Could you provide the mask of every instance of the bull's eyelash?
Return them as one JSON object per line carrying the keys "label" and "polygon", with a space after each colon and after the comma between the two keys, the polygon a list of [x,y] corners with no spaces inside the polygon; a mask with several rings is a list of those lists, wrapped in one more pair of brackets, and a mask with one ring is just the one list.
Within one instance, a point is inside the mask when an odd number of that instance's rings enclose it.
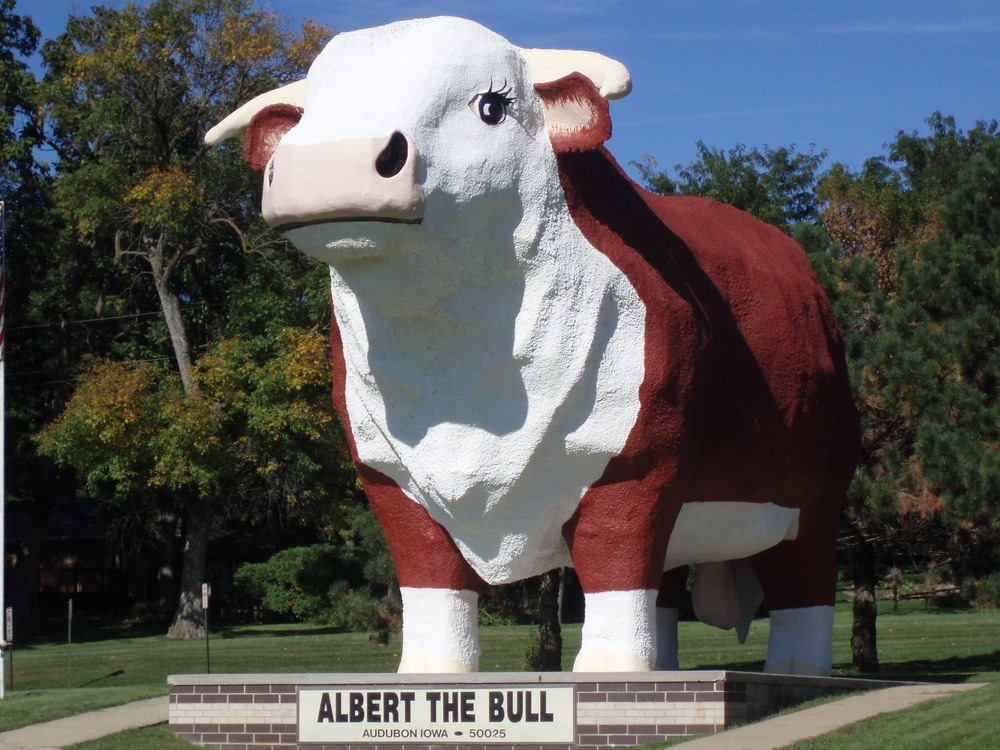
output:
{"label": "bull's eyelash", "polygon": [[505,79],[503,83],[499,89],[494,89],[493,81],[491,80],[489,88],[486,94],[495,94],[499,96],[507,108],[514,103],[515,99],[512,95],[513,91],[513,86],[509,85]]}

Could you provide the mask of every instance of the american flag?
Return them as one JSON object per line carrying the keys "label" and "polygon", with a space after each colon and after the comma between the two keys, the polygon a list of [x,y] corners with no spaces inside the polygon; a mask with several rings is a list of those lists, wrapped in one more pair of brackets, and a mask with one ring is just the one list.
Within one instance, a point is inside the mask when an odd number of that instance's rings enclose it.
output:
{"label": "american flag", "polygon": [[0,362],[4,361],[5,353],[5,327],[4,323],[5,313],[5,227],[4,202],[0,200]]}

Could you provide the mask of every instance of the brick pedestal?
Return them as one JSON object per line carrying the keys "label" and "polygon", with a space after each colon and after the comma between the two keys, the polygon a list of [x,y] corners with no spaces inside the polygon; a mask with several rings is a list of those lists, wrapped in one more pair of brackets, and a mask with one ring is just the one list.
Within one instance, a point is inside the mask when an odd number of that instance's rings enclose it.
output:
{"label": "brick pedestal", "polygon": [[[178,675],[169,677],[170,693],[169,725],[175,735],[205,747],[229,750],[380,750],[405,746],[409,750],[440,747],[542,749],[551,750],[594,750],[650,743],[678,736],[712,733],[767,716],[775,711],[816,697],[890,686],[883,682],[837,678],[812,678],[725,671],[635,673],[629,674],[523,673],[482,673],[469,675],[325,674],[217,675]],[[411,738],[374,740],[352,744],[299,743],[299,721],[315,721],[315,717],[299,717],[299,691],[406,691],[416,688],[446,691],[505,690],[537,690],[546,688],[572,689],[576,715],[569,718],[576,741],[570,744],[482,743],[454,737],[422,743]],[[384,731],[370,735],[386,737],[393,733]]]}

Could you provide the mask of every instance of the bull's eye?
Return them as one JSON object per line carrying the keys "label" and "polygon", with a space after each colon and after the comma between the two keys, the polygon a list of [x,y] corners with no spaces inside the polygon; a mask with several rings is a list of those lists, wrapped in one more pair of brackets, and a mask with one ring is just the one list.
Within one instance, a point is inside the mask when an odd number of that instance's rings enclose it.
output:
{"label": "bull's eye", "polygon": [[470,106],[483,122],[489,125],[497,125],[506,119],[508,107],[513,103],[513,99],[510,95],[512,89],[508,87],[497,91],[493,90],[492,83],[489,91],[478,94],[471,100]]}

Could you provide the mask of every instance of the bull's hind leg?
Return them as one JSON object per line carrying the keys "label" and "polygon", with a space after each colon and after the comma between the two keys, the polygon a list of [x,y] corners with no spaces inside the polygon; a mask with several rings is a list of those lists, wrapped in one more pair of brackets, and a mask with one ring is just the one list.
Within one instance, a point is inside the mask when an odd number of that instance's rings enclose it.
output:
{"label": "bull's hind leg", "polygon": [[800,608],[774,609],[770,610],[770,633],[764,672],[816,676],[830,676],[832,664],[833,605],[815,605]]}
{"label": "bull's hind leg", "polygon": [[394,562],[403,600],[403,641],[399,673],[456,673],[477,671],[480,651],[478,641],[478,597],[483,583],[461,555],[449,535],[416,503],[405,496],[391,480],[371,470],[363,471],[366,492],[386,537]]}
{"label": "bull's hind leg", "polygon": [[656,658],[654,667],[658,670],[679,670],[678,622],[682,600],[685,593],[689,570],[686,564],[664,573],[662,579],[656,602]]}
{"label": "bull's hind leg", "polygon": [[824,523],[807,523],[804,517],[798,537],[781,543],[755,556],[751,561],[764,593],[770,612],[770,634],[764,671],[774,673],[812,675],[830,675],[832,666],[833,607],[836,589],[836,519],[826,519]]}

